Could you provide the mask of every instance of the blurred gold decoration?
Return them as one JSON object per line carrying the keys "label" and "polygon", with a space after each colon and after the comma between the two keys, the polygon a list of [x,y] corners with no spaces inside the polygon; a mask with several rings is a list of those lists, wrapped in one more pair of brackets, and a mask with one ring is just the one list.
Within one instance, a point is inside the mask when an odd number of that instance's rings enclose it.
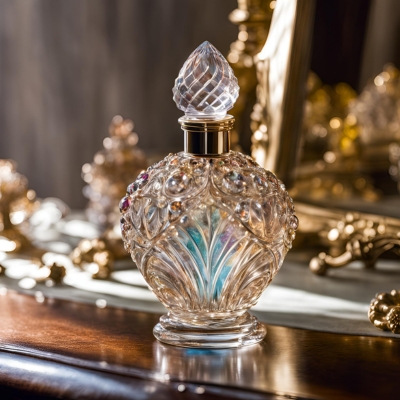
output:
{"label": "blurred gold decoration", "polygon": [[304,144],[303,161],[318,161],[326,151],[332,151],[346,157],[350,157],[358,154],[359,150],[357,146],[358,130],[354,116],[348,117],[348,107],[350,102],[356,98],[357,94],[350,86],[344,83],[340,83],[334,86],[323,85],[316,73],[310,72],[307,81],[307,90],[308,94],[305,101],[303,125]]}
{"label": "blurred gold decoration", "polygon": [[5,270],[4,266],[0,264],[0,275],[4,275],[5,274]]}
{"label": "blurred gold decoration", "polygon": [[36,193],[32,190],[28,190],[28,182],[26,177],[16,172],[17,165],[15,161],[11,160],[0,160],[0,251],[7,252],[15,252],[30,247],[30,241],[21,232],[19,227],[30,215],[38,206],[36,199]]}
{"label": "blurred gold decoration", "polygon": [[329,248],[328,255],[324,251],[311,260],[309,266],[312,272],[319,275],[324,275],[329,268],[341,268],[356,260],[363,261],[366,267],[372,268],[377,260],[384,253],[391,252],[400,256],[400,219],[385,217],[379,215],[332,210],[297,202],[296,209],[300,222],[298,230],[300,241],[302,237]]}
{"label": "blurred gold decoration", "polygon": [[[375,172],[388,169],[389,153],[391,161],[396,163],[396,144],[400,139],[400,84],[399,71],[392,65],[386,65],[383,72],[368,84],[359,96],[349,85],[342,83],[335,86],[323,85],[317,75],[311,72],[307,84],[308,94],[305,104],[305,112],[303,126],[304,146],[302,160],[297,170],[296,185],[290,195],[298,198],[315,200],[330,199],[344,199],[360,197],[368,201],[377,201],[382,195],[373,185],[371,180],[365,173]],[[391,167],[390,172],[396,177],[397,165]]]}
{"label": "blurred gold decoration", "polygon": [[240,88],[239,96],[234,107],[229,113],[235,117],[236,122],[235,127],[231,132],[231,149],[240,151],[238,128],[239,129],[243,128],[244,123],[243,119],[246,106],[255,96],[255,92],[257,85],[257,79],[256,70],[254,62],[254,56],[260,52],[267,38],[271,21],[273,10],[277,1],[265,0],[238,0],[238,8],[231,12],[229,16],[230,21],[239,27],[238,39],[231,44],[231,48],[227,58],[232,67],[237,78]]}
{"label": "blurred gold decoration", "polygon": [[[373,187],[368,177],[361,174],[387,170],[391,143],[400,142],[400,77],[398,69],[389,64],[385,66],[383,71],[368,83],[360,95],[344,82],[335,86],[323,85],[315,74],[310,73],[308,81],[308,96],[305,104],[304,129],[304,147],[302,163],[298,171],[298,195],[308,194],[312,198],[346,198],[354,196],[360,196],[367,200],[376,200],[381,195]],[[324,182],[324,186],[314,184],[311,191],[308,190],[314,168]]]}
{"label": "blurred gold decoration", "polygon": [[91,272],[94,278],[101,279],[107,279],[112,271],[115,259],[126,258],[127,254],[124,248],[120,232],[119,221],[120,217],[119,204],[120,199],[125,195],[127,186],[136,179],[139,173],[147,168],[147,162],[144,152],[137,146],[138,136],[133,130],[135,124],[130,120],[125,120],[120,116],[116,116],[112,119],[109,129],[110,136],[103,140],[104,149],[95,154],[93,163],[83,165],[82,174],[84,181],[88,184],[84,189],[84,195],[90,199],[86,211],[89,221],[105,228],[104,233],[97,239],[81,241],[76,249],[72,252],[71,257],[74,263],[81,266],[90,263]]}
{"label": "blurred gold decoration", "polygon": [[[320,200],[325,199],[347,199],[357,196],[369,201],[377,201],[382,195],[373,185],[371,180],[365,173],[386,169],[388,165],[389,148],[395,149],[393,142],[400,140],[400,84],[399,71],[392,65],[387,65],[381,73],[369,84],[359,96],[349,85],[342,83],[335,86],[323,85],[315,73],[310,73],[307,84],[308,94],[305,104],[305,112],[303,125],[304,147],[302,161],[297,169],[296,185],[290,195],[302,199]],[[253,156],[263,159],[263,152],[259,148],[268,147],[268,119],[266,114],[268,93],[269,89],[265,83],[259,87],[259,103],[255,106],[253,114]],[[397,177],[398,166],[391,166],[390,173]],[[260,75],[261,81],[268,79]],[[267,66],[261,70],[264,74]],[[393,160],[395,155],[390,155]]]}
{"label": "blurred gold decoration", "polygon": [[[303,135],[307,147],[302,162],[299,167],[300,131],[302,117],[304,84],[308,71],[308,60],[311,38],[311,29],[315,2],[279,0],[273,15],[269,34],[265,46],[255,58],[258,83],[257,90],[257,102],[251,115],[252,143],[252,156],[262,166],[273,171],[292,188],[291,195],[297,198],[297,207],[300,223],[298,240],[328,247],[330,254],[322,253],[310,262],[310,268],[314,273],[323,274],[330,268],[342,267],[354,260],[362,260],[369,267],[373,266],[378,257],[389,251],[399,254],[400,234],[400,220],[381,216],[330,209],[299,203],[299,198],[306,201],[347,199],[357,197],[370,201],[377,201],[382,194],[373,185],[369,177],[364,175],[369,153],[372,159],[378,154],[373,145],[378,143],[372,132],[375,128],[385,129],[386,162],[388,158],[388,144],[397,140],[400,112],[398,71],[389,65],[360,96],[350,87],[343,83],[331,87],[323,85],[315,74],[311,74],[308,81],[308,97],[306,102]],[[381,103],[375,111],[374,100]]]}
{"label": "blurred gold decoration", "polygon": [[400,144],[396,143],[392,143],[389,148],[389,157],[391,164],[390,169],[389,167],[389,172],[393,179],[398,183],[397,188],[398,186],[398,190],[400,193]]}
{"label": "blurred gold decoration", "polygon": [[111,252],[106,250],[107,251],[98,252],[94,254],[93,260],[96,269],[92,271],[92,277],[95,279],[105,279],[109,278],[111,271],[111,270],[110,266],[113,259]]}
{"label": "blurred gold decoration", "polygon": [[96,153],[94,157],[94,161],[90,164],[84,164],[82,168],[82,176],[87,185],[83,190],[84,194],[89,200],[86,212],[89,221],[107,228],[119,224],[120,213],[118,206],[120,198],[125,195],[128,184],[135,180],[139,173],[147,168],[147,161],[144,152],[137,146],[138,136],[133,130],[135,124],[130,120],[125,120],[120,116],[116,116],[112,119],[109,129],[110,136],[103,140],[104,149]]}
{"label": "blurred gold decoration", "polygon": [[57,263],[52,263],[52,265],[46,266],[48,265],[41,266],[35,274],[34,278],[35,278],[36,282],[40,283],[44,283],[49,286],[53,286],[53,285],[62,283],[62,281],[66,274],[66,267]]}
{"label": "blurred gold decoration", "polygon": [[87,265],[89,271],[94,279],[108,279],[114,267],[114,257],[112,253],[109,249],[110,245],[106,240],[97,238],[92,240],[85,239],[81,241],[71,254],[71,256],[73,263],[83,268]]}
{"label": "blurred gold decoration", "polygon": [[389,164],[388,154],[391,143],[400,143],[400,77],[399,70],[390,63],[384,67],[383,71],[367,84],[361,94],[349,104],[349,112],[356,117],[359,128],[359,134],[360,146],[362,151],[361,158],[361,166],[364,172],[368,172],[387,171]]}
{"label": "blurred gold decoration", "polygon": [[[347,199],[359,197],[369,201],[374,201],[380,198],[381,192],[375,189],[366,173],[387,170],[389,159],[392,164],[388,171],[395,180],[399,180],[400,147],[398,143],[400,136],[400,84],[399,71],[391,65],[386,65],[383,72],[370,82],[359,96],[346,85],[342,84],[335,87],[323,86],[314,74],[309,75],[309,94],[306,104],[306,114],[304,123],[305,135],[305,149],[303,161],[298,169],[298,178],[291,194],[298,199],[306,200]],[[319,223],[315,221],[314,209],[300,217],[300,233],[303,225],[319,224],[318,236],[314,236],[314,244],[318,243],[329,247],[329,254],[321,253],[310,261],[310,269],[316,274],[325,274],[327,269],[342,267],[355,260],[362,260],[367,267],[372,267],[381,255],[390,251],[400,256],[400,220],[368,214],[340,212],[344,215],[331,215],[335,210],[322,211]],[[318,161],[318,154],[323,154],[323,158]]]}
{"label": "blurred gold decoration", "polygon": [[322,200],[329,199],[348,199],[357,196],[369,201],[375,201],[379,199],[381,193],[375,189],[369,177],[359,173],[361,152],[359,137],[359,128],[356,116],[349,111],[349,105],[356,99],[357,94],[349,85],[342,83],[335,86],[323,85],[315,73],[310,73],[308,80],[308,94],[305,104],[305,113],[303,125],[304,147],[302,160],[298,168],[295,186],[291,193],[295,197],[302,199]]}
{"label": "blurred gold decoration", "polygon": [[400,291],[393,290],[389,293],[382,293],[378,294],[373,298],[371,302],[369,311],[368,316],[372,324],[376,327],[382,330],[390,331],[396,334],[400,334]]}

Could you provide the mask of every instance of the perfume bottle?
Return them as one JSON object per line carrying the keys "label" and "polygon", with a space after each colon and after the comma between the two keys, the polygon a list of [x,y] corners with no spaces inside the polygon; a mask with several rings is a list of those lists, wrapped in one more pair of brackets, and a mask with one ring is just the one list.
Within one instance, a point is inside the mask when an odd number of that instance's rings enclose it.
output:
{"label": "perfume bottle", "polygon": [[142,173],[127,189],[127,195],[120,201],[122,234],[125,245],[151,289],[168,311],[154,328],[154,336],[162,342],[183,347],[232,348],[253,344],[263,340],[267,329],[246,311],[253,306],[278,271],[292,243],[298,223],[293,204],[281,181],[272,173],[263,169],[251,157],[229,150],[229,134],[235,119],[225,113],[233,107],[239,91],[237,80],[230,66],[220,52],[208,42],[204,42],[189,57],[182,68],[173,88],[173,99],[186,116],[178,119],[184,132],[184,151],[177,154],[171,154]]}

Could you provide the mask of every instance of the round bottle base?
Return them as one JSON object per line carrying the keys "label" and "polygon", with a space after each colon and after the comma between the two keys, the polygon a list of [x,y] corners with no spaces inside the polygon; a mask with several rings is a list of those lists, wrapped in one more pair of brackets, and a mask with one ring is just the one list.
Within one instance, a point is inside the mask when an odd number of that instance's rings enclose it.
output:
{"label": "round bottle base", "polygon": [[167,314],[162,316],[159,323],[154,327],[153,332],[154,336],[161,342],[168,344],[182,347],[205,348],[237,348],[252,345],[262,341],[266,335],[267,331],[264,325],[259,322],[256,318],[248,313],[246,313],[240,317],[227,321],[222,320],[218,321],[213,320],[208,323],[204,321],[200,324],[191,324],[183,323],[172,318]]}

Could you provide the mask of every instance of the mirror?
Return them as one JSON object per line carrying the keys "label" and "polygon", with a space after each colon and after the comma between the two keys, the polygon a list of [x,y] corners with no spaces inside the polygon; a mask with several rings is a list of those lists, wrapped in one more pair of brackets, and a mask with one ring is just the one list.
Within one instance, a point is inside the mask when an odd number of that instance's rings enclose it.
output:
{"label": "mirror", "polygon": [[[311,248],[316,254],[311,259],[309,265],[312,272],[322,275],[330,268],[342,267],[355,260],[360,260],[368,267],[373,267],[378,258],[390,255],[400,256],[400,198],[395,181],[399,176],[400,106],[400,81],[398,68],[387,62],[397,62],[399,55],[394,46],[393,27],[385,27],[385,18],[393,9],[390,2],[333,2],[300,2],[280,0],[274,6],[269,34],[264,47],[255,57],[258,82],[257,101],[252,114],[252,156],[263,166],[274,171],[291,188],[300,221],[298,246]],[[378,44],[385,41],[385,52]]]}

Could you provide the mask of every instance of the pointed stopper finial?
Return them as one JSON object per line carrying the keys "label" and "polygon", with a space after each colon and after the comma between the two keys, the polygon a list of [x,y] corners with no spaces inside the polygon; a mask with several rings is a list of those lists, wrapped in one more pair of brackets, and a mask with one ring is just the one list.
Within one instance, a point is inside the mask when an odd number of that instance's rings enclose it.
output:
{"label": "pointed stopper finial", "polygon": [[199,119],[218,119],[223,118],[226,114],[234,105],[239,93],[239,88],[237,79],[234,75],[233,71],[227,61],[219,51],[209,42],[205,41],[192,53],[182,67],[176,80],[173,90],[173,98],[178,108],[184,111],[187,117]]}

